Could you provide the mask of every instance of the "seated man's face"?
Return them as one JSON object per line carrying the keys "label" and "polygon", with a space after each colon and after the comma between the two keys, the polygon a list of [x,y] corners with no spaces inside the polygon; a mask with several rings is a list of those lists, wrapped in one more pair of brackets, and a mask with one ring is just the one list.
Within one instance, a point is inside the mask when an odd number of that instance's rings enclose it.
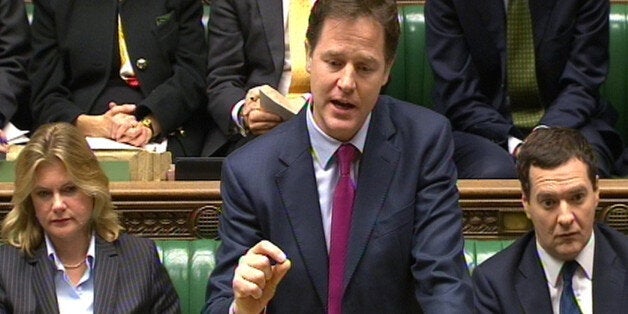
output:
{"label": "seated man's face", "polygon": [[313,95],[314,107],[314,118],[318,126],[327,134],[340,141],[348,141],[357,133],[376,104],[381,87],[386,83],[390,70],[391,65],[386,63],[384,49],[384,31],[382,26],[369,17],[360,17],[354,20],[336,19],[328,19],[324,22],[320,37],[316,47],[309,51],[308,69],[311,74],[311,91]]}
{"label": "seated man's face", "polygon": [[552,256],[561,260],[573,260],[587,243],[591,235],[595,216],[595,210],[599,201],[599,190],[594,190],[593,183],[588,179],[586,164],[573,157],[570,161],[554,169],[542,169],[534,166],[530,167],[530,198],[523,197],[523,203],[526,214],[533,222],[537,239],[542,247]]}

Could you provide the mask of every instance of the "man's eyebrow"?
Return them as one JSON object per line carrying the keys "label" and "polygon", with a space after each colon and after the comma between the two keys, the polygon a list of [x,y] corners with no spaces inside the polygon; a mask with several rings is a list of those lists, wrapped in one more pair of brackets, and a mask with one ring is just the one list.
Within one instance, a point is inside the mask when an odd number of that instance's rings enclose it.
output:
{"label": "man's eyebrow", "polygon": [[536,199],[539,199],[549,197],[554,197],[558,194],[556,192],[544,191],[540,191],[542,192],[538,192],[536,196]]}
{"label": "man's eyebrow", "polygon": [[559,193],[555,191],[539,191],[537,194],[537,198],[546,197],[557,196],[555,195],[564,194],[569,195],[587,192],[587,187],[582,185],[578,185],[567,190],[563,193]]}

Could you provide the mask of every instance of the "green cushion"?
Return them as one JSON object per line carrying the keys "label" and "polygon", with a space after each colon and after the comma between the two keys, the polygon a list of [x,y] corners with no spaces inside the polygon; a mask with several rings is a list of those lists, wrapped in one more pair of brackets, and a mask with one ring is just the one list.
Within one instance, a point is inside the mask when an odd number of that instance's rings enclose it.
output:
{"label": "green cushion", "polygon": [[428,107],[432,106],[431,92],[434,84],[432,72],[428,62],[426,50],[424,49],[425,43],[425,23],[422,5],[404,5],[399,7],[399,18],[402,26],[401,29],[402,33],[398,47],[396,60],[391,71],[391,79],[385,88],[383,92],[396,98],[401,99],[416,104]]}
{"label": "green cushion", "polygon": [[477,266],[475,254],[475,240],[471,240],[465,239],[464,244],[464,254],[467,265],[470,272],[472,272],[475,267]]}
{"label": "green cushion", "polygon": [[179,296],[181,305],[182,313],[200,313],[205,301],[205,293],[209,275],[215,265],[214,253],[219,245],[219,240],[202,239],[197,240],[157,240],[156,242],[160,258],[166,268]]}
{"label": "green cushion", "polygon": [[475,260],[475,266],[479,265],[486,260],[501,250],[509,246],[515,240],[466,240],[469,241],[473,241],[475,250],[474,254]]}
{"label": "green cushion", "polygon": [[610,24],[610,45],[609,49],[610,57],[610,65],[609,74],[606,83],[602,86],[601,93],[603,97],[610,101],[613,106],[618,110],[620,117],[616,127],[622,136],[626,145],[628,140],[628,4],[618,4],[616,3],[611,5]]}

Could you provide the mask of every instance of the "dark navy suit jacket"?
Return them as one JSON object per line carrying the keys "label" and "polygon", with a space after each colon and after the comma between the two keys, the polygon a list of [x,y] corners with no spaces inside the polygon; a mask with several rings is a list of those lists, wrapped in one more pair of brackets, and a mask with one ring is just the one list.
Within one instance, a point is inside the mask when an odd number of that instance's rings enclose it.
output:
{"label": "dark navy suit jacket", "polygon": [[[96,253],[93,272],[94,280],[94,313],[181,313],[178,297],[166,270],[158,258],[154,242],[148,239],[138,238],[122,233],[117,241],[110,243],[96,236]],[[0,313],[59,313],[54,277],[56,269],[53,263],[47,255],[46,245],[42,244],[35,252],[34,257],[27,257],[17,248],[7,245],[0,246]]]}
{"label": "dark navy suit jacket", "polygon": [[[445,118],[429,110],[381,95],[372,116],[360,165],[345,276],[344,313],[470,313],[473,305],[470,281],[463,255],[462,220],[456,185],[456,171],[452,160],[453,146],[450,127]],[[278,287],[277,293],[268,306],[269,313],[327,313],[328,256],[323,229],[312,156],[304,109],[295,117],[229,155],[223,167],[222,182],[223,211],[219,228],[222,244],[217,254],[217,264],[208,284],[207,313],[226,313],[233,299],[232,286],[233,273],[239,257],[262,239],[271,241],[284,251],[292,262],[292,267]]]}
{"label": "dark navy suit jacket", "polygon": [[[514,128],[507,99],[506,64],[506,15],[503,0],[435,0],[426,2],[427,48],[436,83],[434,97],[436,110],[446,115],[451,121],[454,129],[482,136],[505,147],[509,135],[522,137],[519,131]],[[607,102],[600,99],[599,88],[606,78],[609,66],[609,1],[551,0],[530,0],[538,84],[542,103],[547,110],[539,124],[579,129],[586,125],[591,125],[603,136],[598,145],[607,145],[616,159],[623,149],[619,135],[612,127],[617,119],[617,112]]]}
{"label": "dark navy suit jacket", "polygon": [[[536,240],[533,230],[525,236],[487,260],[476,268],[473,273],[474,289],[476,297],[476,305],[479,313],[552,313],[552,307],[546,277],[536,250]],[[628,237],[603,224],[598,224],[594,227],[595,237],[595,243],[593,273],[593,313],[624,313],[628,307]]]}

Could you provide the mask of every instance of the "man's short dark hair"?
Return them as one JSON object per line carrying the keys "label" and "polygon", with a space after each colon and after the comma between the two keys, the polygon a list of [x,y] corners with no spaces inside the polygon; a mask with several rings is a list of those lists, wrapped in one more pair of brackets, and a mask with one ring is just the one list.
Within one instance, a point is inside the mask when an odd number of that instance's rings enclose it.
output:
{"label": "man's short dark hair", "polygon": [[385,58],[387,63],[391,64],[395,57],[400,35],[400,28],[397,11],[397,6],[395,0],[317,0],[313,7],[309,19],[309,24],[306,35],[307,40],[312,50],[315,48],[319,40],[320,36],[325,20],[330,19],[344,19],[348,20],[363,17],[371,17],[383,27],[385,35]]}
{"label": "man's short dark hair", "polygon": [[517,168],[518,176],[524,194],[529,198],[531,189],[530,178],[530,169],[532,166],[544,169],[554,169],[566,163],[574,157],[581,161],[586,165],[589,179],[593,186],[594,190],[597,190],[597,173],[596,158],[592,148],[584,136],[579,131],[568,128],[557,127],[555,128],[548,128],[538,129],[533,132],[526,138],[525,142],[520,148],[517,163]]}

